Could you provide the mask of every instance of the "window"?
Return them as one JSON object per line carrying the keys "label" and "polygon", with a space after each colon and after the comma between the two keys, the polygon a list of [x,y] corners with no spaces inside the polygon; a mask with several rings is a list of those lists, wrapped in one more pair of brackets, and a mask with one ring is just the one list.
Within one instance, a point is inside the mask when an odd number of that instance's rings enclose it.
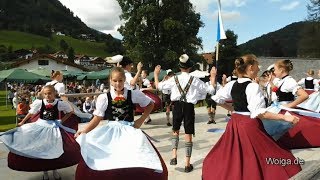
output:
{"label": "window", "polygon": [[38,60],[38,65],[49,65],[49,61],[47,60]]}

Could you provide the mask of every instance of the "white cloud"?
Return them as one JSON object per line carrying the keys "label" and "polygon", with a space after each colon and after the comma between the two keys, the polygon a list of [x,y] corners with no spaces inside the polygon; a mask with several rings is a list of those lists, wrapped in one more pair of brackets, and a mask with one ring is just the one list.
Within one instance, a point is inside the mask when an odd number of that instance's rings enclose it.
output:
{"label": "white cloud", "polygon": [[103,32],[111,32],[111,34],[119,37],[120,34],[117,35],[116,29],[120,26],[121,22],[119,16],[121,13],[121,9],[116,0],[89,0],[91,1],[85,0],[58,0],[73,12],[77,16],[87,25],[92,28]]}
{"label": "white cloud", "polygon": [[[237,20],[241,18],[241,16],[240,12],[236,11],[222,11],[221,14],[222,14],[222,18],[225,23],[226,19],[228,21],[233,21]],[[210,19],[214,19],[216,20],[218,15],[218,11],[216,10],[215,12],[211,14]]]}
{"label": "white cloud", "polygon": [[292,2],[288,4],[281,6],[280,10],[289,11],[294,9],[301,3],[297,1],[293,1],[295,2]]}
{"label": "white cloud", "polygon": [[[115,37],[121,38],[120,33],[116,30],[123,24],[120,20],[119,16],[121,13],[121,9],[117,1],[117,0],[64,0],[58,0],[68,8],[86,24],[90,27],[97,30],[107,33],[109,33]],[[209,10],[210,5],[211,6],[217,7],[217,0],[190,0],[195,7],[196,12],[200,12],[202,16],[212,17],[217,15],[216,11],[214,14]],[[248,0],[221,0],[222,7],[239,7],[245,5]],[[222,13],[224,20],[232,20],[240,18],[240,13],[235,11],[227,11]]]}

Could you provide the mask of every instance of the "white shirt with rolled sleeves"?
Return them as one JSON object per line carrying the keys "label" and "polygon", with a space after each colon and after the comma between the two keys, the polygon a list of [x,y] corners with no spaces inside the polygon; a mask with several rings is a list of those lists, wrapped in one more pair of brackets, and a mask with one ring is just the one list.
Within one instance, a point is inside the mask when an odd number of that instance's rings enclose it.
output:
{"label": "white shirt with rolled sleeves", "polygon": [[[250,117],[252,118],[256,118],[259,114],[263,114],[267,111],[263,94],[258,83],[253,82],[249,84],[248,85],[245,91],[247,99],[248,105],[247,107],[250,112]],[[223,104],[226,102],[224,101],[232,100],[231,93],[232,88],[234,84],[237,81],[232,81],[228,83],[223,87],[217,91],[216,95],[213,95],[212,98],[215,101],[219,104]],[[251,79],[247,78],[238,78],[237,82],[242,83],[243,83],[247,81],[251,81]]]}
{"label": "white shirt with rolled sleeves", "polygon": [[[55,99],[53,103],[48,103],[46,99],[43,99],[44,105],[46,105],[51,104],[52,106],[57,105],[55,104],[59,101],[58,105],[58,109],[59,111],[63,111],[64,113],[68,113],[72,112],[72,109],[68,102],[57,100],[59,99]],[[32,103],[31,108],[29,111],[29,113],[34,114],[38,113],[40,111],[42,104],[42,100],[37,99]]]}
{"label": "white shirt with rolled sleeves", "polygon": [[124,70],[126,79],[124,86],[126,88],[130,90],[134,88],[130,85],[130,83],[133,78],[131,74],[131,73],[126,70]]}
{"label": "white shirt with rolled sleeves", "polygon": [[[186,95],[187,102],[189,103],[196,104],[198,100],[201,100],[199,98],[204,96],[208,93],[212,95],[215,89],[212,85],[207,85],[197,77],[194,77],[194,78],[188,91]],[[179,101],[181,97],[181,94],[176,84],[174,77],[171,77],[171,78],[165,81],[160,82],[158,85],[158,89],[162,91],[163,90],[171,90],[171,95],[170,97],[171,101]],[[181,74],[177,76],[182,89],[184,89],[186,86],[191,76],[189,73],[183,72]]]}
{"label": "white shirt with rolled sleeves", "polygon": [[[104,117],[106,109],[107,109],[108,105],[108,98],[107,93],[105,93],[98,96],[96,104],[96,110],[92,114],[100,117]],[[141,91],[137,90],[131,90],[131,99],[133,104],[138,104],[142,107],[146,107],[152,100],[148,97],[144,95]],[[110,89],[110,93],[113,100],[116,96],[114,89],[115,88],[111,86]],[[126,99],[127,97],[128,89],[126,88],[124,88],[124,93],[123,95]]]}
{"label": "white shirt with rolled sleeves", "polygon": [[45,84],[48,85],[54,85],[55,90],[57,91],[58,95],[63,94],[65,94],[65,85],[64,84],[59,82],[55,80],[52,81]]}

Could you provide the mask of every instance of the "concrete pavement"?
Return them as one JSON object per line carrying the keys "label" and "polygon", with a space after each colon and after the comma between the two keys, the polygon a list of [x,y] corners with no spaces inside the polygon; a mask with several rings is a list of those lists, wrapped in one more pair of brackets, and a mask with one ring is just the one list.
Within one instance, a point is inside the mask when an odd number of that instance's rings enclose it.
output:
{"label": "concrete pavement", "polygon": [[[161,154],[167,165],[169,174],[169,180],[201,180],[201,172],[203,159],[219,139],[227,123],[225,120],[226,115],[226,111],[219,106],[217,110],[216,117],[217,124],[213,124],[207,125],[208,116],[205,107],[196,108],[196,133],[193,139],[194,143],[191,162],[194,166],[194,170],[189,173],[184,173],[184,161],[185,153],[184,144],[183,133],[181,133],[178,154],[178,164],[175,166],[168,165],[171,158],[171,127],[166,126],[165,113],[157,113],[151,114],[152,121],[151,124],[143,125],[141,129],[147,133],[152,137],[160,141],[161,142],[153,142]],[[305,161],[305,165],[302,165],[303,171],[296,175],[293,179],[299,179],[303,180],[308,179],[320,179],[320,175],[319,171],[320,165],[320,148],[309,148],[311,149],[293,150],[293,152],[296,157]],[[0,180],[37,180],[42,179],[42,172],[35,172],[31,173],[14,171],[8,168],[6,160],[8,151],[3,144],[0,144]],[[76,166],[71,167],[59,170],[63,180],[73,180]],[[79,128],[83,128],[84,124],[80,124]],[[182,132],[184,131],[182,126],[181,131]]]}

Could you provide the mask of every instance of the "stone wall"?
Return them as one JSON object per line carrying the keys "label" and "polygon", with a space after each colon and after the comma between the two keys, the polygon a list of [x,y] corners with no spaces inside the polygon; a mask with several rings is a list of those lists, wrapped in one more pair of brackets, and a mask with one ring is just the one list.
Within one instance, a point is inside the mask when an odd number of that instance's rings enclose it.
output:
{"label": "stone wall", "polygon": [[259,75],[264,71],[272,64],[278,60],[286,59],[290,59],[292,62],[294,67],[293,71],[290,72],[290,75],[297,80],[299,80],[304,77],[306,77],[306,74],[305,74],[309,69],[313,69],[315,71],[315,75],[314,78],[319,78],[318,76],[318,72],[320,69],[320,59],[311,59],[291,58],[286,58],[262,57],[258,57],[259,61],[259,63],[261,66]]}

